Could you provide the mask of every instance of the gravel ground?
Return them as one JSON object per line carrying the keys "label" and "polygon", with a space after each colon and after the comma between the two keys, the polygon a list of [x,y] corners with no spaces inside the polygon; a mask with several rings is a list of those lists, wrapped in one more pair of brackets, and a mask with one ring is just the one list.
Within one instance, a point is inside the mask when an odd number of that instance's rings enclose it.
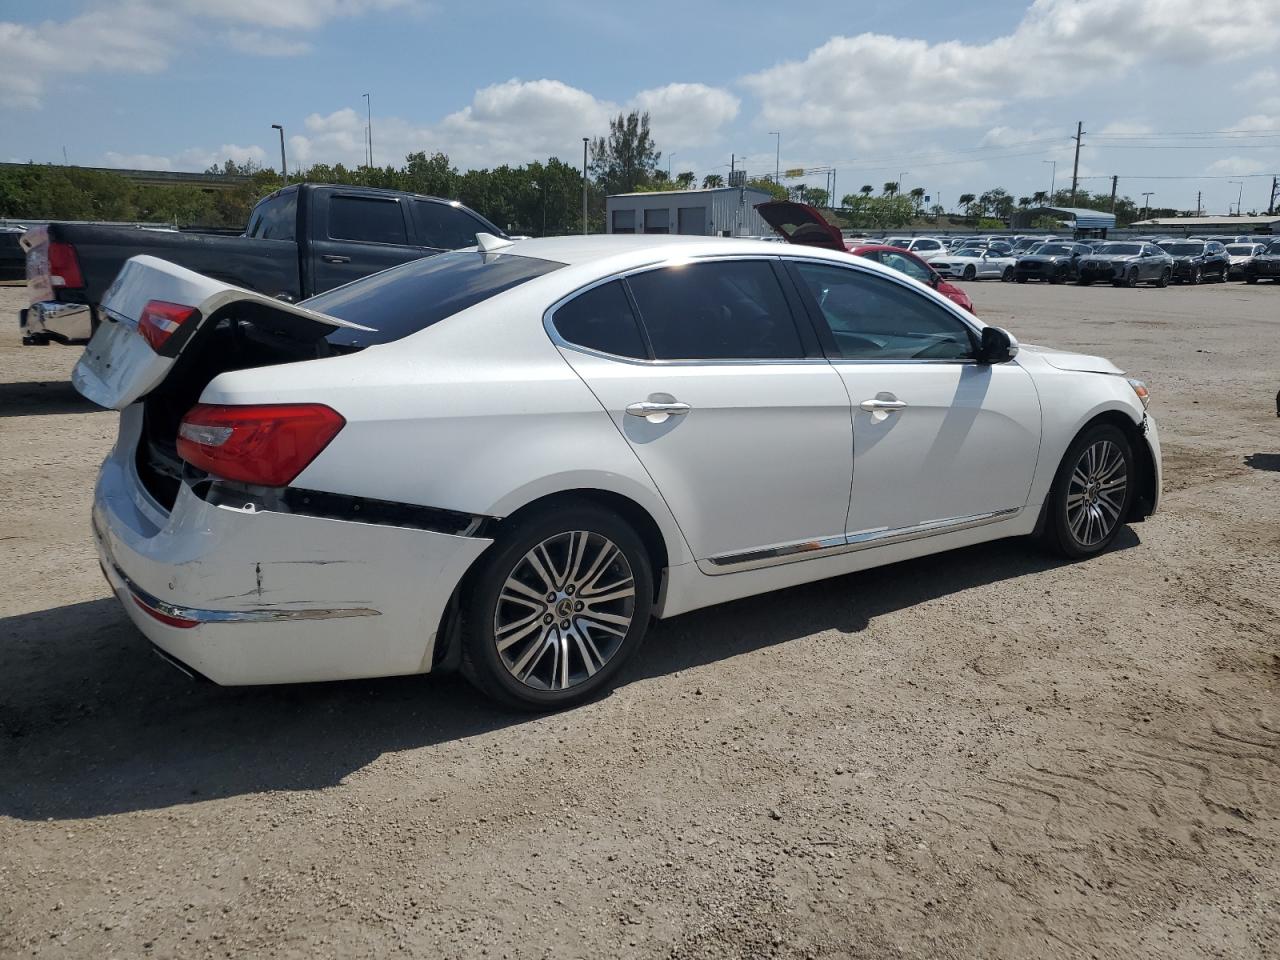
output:
{"label": "gravel ground", "polygon": [[394,949],[425,957],[1274,957],[1280,954],[1280,625],[1280,430],[1273,399],[1280,382],[1280,287],[1233,284],[1163,290],[1021,286],[968,284],[983,316],[1034,342],[1102,353],[1151,383],[1165,442],[1166,487],[1161,512],[1093,561],[1069,566],[1019,541],[990,545],[767,595],[660,623],[614,694],[564,715],[531,717],[495,709],[453,676],[242,690],[195,685],[151,656],[106,590],[91,549],[87,517],[95,468],[114,438],[114,415],[90,409],[65,382],[77,350],[20,348],[12,317],[22,290],[0,289],[0,922],[0,957],[388,956]]}

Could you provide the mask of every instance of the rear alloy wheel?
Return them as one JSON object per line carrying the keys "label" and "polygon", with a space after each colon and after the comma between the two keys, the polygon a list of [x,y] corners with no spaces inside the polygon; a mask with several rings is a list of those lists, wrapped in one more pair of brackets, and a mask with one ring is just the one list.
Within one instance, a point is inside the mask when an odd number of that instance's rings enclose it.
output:
{"label": "rear alloy wheel", "polygon": [[636,533],[617,516],[592,504],[539,514],[520,523],[497,542],[465,602],[462,671],[482,692],[513,705],[536,710],[551,710],[578,704],[604,689],[639,645],[648,627],[653,598],[652,575],[646,550]]}
{"label": "rear alloy wheel", "polygon": [[1202,271],[1200,267],[1194,267],[1189,276],[1188,282],[1193,285],[1197,285],[1201,284],[1203,277]]}
{"label": "rear alloy wheel", "polygon": [[1164,288],[1169,285],[1171,277],[1171,271],[1167,268],[1165,268],[1156,282],[1156,287]]}
{"label": "rear alloy wheel", "polygon": [[1101,552],[1111,544],[1128,514],[1133,494],[1134,471],[1134,455],[1128,439],[1122,430],[1110,424],[1101,424],[1088,430],[1077,439],[1064,458],[1050,496],[1045,534],[1051,545],[1070,558],[1089,557]]}
{"label": "rear alloy wheel", "polygon": [[1003,282],[1010,282],[1014,279],[1015,271],[1013,266],[1009,266],[1004,269],[1001,278]]}
{"label": "rear alloy wheel", "polygon": [[965,267],[963,271],[962,277],[964,280],[971,281],[975,279],[976,275],[976,268],[971,264]]}
{"label": "rear alloy wheel", "polygon": [[1137,288],[1139,277],[1139,271],[1137,267],[1131,267],[1124,280],[1124,285],[1129,288]]}

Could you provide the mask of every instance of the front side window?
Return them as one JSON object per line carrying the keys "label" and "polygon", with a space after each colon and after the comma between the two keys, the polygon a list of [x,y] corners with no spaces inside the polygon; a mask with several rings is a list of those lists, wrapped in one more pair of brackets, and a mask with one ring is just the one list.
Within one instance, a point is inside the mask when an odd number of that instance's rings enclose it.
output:
{"label": "front side window", "polygon": [[404,220],[399,203],[395,200],[364,197],[333,196],[330,200],[328,238],[362,242],[407,245],[408,241]]}
{"label": "front side window", "polygon": [[932,277],[932,271],[917,261],[910,257],[899,254],[885,253],[881,260],[883,264],[901,272],[923,283],[929,283]]}
{"label": "front side window", "polygon": [[422,244],[441,249],[457,249],[475,245],[477,232],[488,232],[492,229],[466,211],[450,204],[430,201],[412,201]]}
{"label": "front side window", "polygon": [[648,356],[636,319],[621,280],[614,280],[589,290],[557,309],[553,317],[553,324],[558,334],[569,343],[616,356],[644,359]]}
{"label": "front side window", "polygon": [[793,266],[803,286],[808,291],[831,334],[838,358],[864,360],[960,360],[974,358],[974,336],[964,323],[925,295],[886,278],[856,270],[797,260]]}
{"label": "front side window", "polygon": [[656,359],[791,359],[805,356],[787,301],[768,260],[742,260],[705,262],[666,267],[631,276],[628,280]]}

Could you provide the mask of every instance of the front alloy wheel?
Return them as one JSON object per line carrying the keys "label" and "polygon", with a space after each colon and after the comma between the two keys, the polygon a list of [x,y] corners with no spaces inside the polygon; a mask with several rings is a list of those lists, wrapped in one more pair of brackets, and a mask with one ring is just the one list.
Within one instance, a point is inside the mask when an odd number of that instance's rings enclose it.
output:
{"label": "front alloy wheel", "polygon": [[1111,544],[1128,514],[1133,493],[1134,457],[1128,438],[1117,426],[1105,424],[1093,428],[1078,438],[1064,459],[1050,499],[1050,514],[1045,532],[1052,544],[1069,557],[1078,558],[1095,555]]}
{"label": "front alloy wheel", "polygon": [[606,686],[640,642],[647,629],[654,593],[648,555],[637,534],[619,517],[595,505],[570,506],[524,518],[503,533],[478,572],[464,601],[462,672],[483,692],[513,705],[535,709],[557,709],[584,701]]}

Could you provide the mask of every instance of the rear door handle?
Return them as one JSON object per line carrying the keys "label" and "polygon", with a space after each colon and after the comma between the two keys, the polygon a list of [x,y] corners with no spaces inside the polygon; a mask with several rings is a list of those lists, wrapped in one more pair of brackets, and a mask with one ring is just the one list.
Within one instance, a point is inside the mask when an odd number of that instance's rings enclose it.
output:
{"label": "rear door handle", "polygon": [[349,256],[339,255],[327,255],[322,255],[322,260],[329,263],[349,263],[351,259]]}
{"label": "rear door handle", "polygon": [[625,410],[628,415],[650,419],[656,422],[660,422],[670,416],[687,414],[692,408],[689,404],[676,401],[667,402],[649,401],[640,401],[628,405]]}
{"label": "rear door handle", "polygon": [[865,411],[870,412],[880,411],[891,412],[903,409],[909,405],[906,402],[898,400],[871,399],[860,402],[860,408]]}

